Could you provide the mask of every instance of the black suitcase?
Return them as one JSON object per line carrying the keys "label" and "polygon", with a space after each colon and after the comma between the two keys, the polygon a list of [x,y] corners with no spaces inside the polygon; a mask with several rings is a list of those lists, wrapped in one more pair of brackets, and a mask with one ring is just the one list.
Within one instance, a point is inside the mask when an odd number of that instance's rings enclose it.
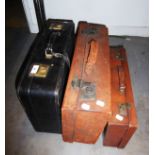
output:
{"label": "black suitcase", "polygon": [[74,25],[73,21],[67,20],[52,20],[47,20],[43,29],[37,36],[28,53],[18,73],[15,84],[16,86],[17,95],[25,110],[33,126],[36,131],[57,133],[61,133],[61,105],[66,84],[68,76],[70,64],[71,63],[72,53],[74,45]]}

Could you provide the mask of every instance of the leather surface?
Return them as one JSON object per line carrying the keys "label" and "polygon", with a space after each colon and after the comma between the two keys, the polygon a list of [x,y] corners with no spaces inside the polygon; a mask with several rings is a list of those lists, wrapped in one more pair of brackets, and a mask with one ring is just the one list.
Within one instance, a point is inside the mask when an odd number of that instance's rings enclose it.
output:
{"label": "leather surface", "polygon": [[76,141],[77,142],[88,143],[88,144],[96,142],[99,136],[102,132],[106,124],[108,119],[111,114],[111,99],[110,76],[110,60],[108,38],[108,32],[107,28],[103,25],[92,24],[86,22],[82,22],[79,24],[76,43],[74,55],[68,80],[64,98],[62,108],[62,132],[63,140],[68,142],[72,142]]}
{"label": "leather surface", "polygon": [[[136,112],[133,95],[128,65],[126,53],[125,49],[121,46],[115,46],[117,47],[112,47],[110,48],[111,54],[110,53],[111,63],[111,84],[112,92],[111,96],[112,106],[112,116],[109,121],[105,133],[104,131],[105,136],[104,134],[103,144],[107,146],[113,146],[121,148],[125,147],[126,145],[137,128],[138,124]],[[120,78],[123,83],[124,90],[122,91],[120,88]],[[121,75],[118,69],[118,66],[122,68],[122,72]],[[120,109],[120,105],[122,105],[127,107],[121,107],[124,109]],[[127,106],[130,105],[130,107]]]}

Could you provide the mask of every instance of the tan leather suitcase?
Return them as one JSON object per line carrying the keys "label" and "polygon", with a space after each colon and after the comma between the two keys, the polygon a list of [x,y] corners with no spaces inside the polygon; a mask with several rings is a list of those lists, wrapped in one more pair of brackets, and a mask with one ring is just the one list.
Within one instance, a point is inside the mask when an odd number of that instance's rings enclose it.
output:
{"label": "tan leather suitcase", "polygon": [[110,63],[111,61],[111,83],[112,89],[111,93],[112,107],[112,116],[107,126],[104,137],[103,144],[107,146],[114,146],[120,148],[121,148],[125,147],[131,137],[134,133],[137,128],[137,119],[136,112],[133,95],[132,90],[130,77],[127,60],[125,49],[123,47],[119,46],[120,47],[114,47],[109,50],[111,50],[110,59],[111,57]]}
{"label": "tan leather suitcase", "polygon": [[107,28],[103,25],[92,24],[85,22],[80,22],[78,28],[77,38],[75,46],[75,50],[67,85],[64,97],[62,108],[62,132],[63,140],[68,142],[72,142],[77,141],[75,142],[90,143],[95,143],[99,136],[102,132],[107,122],[107,120],[111,114],[111,104],[110,71],[110,57],[108,39],[108,32]]}

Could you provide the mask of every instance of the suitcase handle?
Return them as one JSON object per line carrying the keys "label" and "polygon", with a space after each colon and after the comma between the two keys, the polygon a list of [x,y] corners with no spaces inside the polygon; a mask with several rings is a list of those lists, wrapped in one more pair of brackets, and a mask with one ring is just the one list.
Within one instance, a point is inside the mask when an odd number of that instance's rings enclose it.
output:
{"label": "suitcase handle", "polygon": [[125,77],[124,70],[122,66],[117,66],[118,70],[119,84],[119,89],[121,93],[124,93],[126,89],[125,81]]}
{"label": "suitcase handle", "polygon": [[85,72],[88,74],[90,74],[94,65],[96,62],[98,50],[98,45],[97,41],[93,40],[91,40],[89,44],[89,51],[87,60],[85,68]]}

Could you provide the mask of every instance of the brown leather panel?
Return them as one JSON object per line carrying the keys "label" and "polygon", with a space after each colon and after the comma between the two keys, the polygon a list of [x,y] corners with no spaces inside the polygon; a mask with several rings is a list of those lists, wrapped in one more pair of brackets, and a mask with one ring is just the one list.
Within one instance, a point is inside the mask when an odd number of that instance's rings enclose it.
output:
{"label": "brown leather panel", "polygon": [[87,144],[95,143],[98,138],[100,134],[101,132],[102,134],[103,129],[105,126],[107,122],[107,121],[102,122],[104,121],[103,120],[104,116],[101,117],[101,113],[93,112],[95,113],[90,112],[80,111],[78,111],[76,116],[75,127],[74,140],[78,142],[89,143]]}
{"label": "brown leather panel", "polygon": [[[62,107],[62,136],[65,141],[74,141],[86,143],[95,143],[98,137],[103,130],[105,125],[111,114],[111,103],[110,66],[110,60],[108,38],[108,32],[107,28],[103,25],[91,24],[85,22],[81,22],[79,25],[78,30],[76,44],[70,72],[66,89],[65,93]],[[67,121],[75,122],[71,127],[74,130],[70,130]],[[72,111],[73,115],[67,115],[67,118],[63,113],[67,113],[68,110]],[[85,85],[89,83],[89,87]]]}
{"label": "brown leather panel", "polygon": [[[126,147],[125,146],[131,137],[134,133],[137,127],[137,119],[136,112],[133,95],[129,71],[125,49],[121,47],[110,48],[111,52],[111,77],[112,99],[111,97],[112,105],[112,116],[109,122],[108,123],[107,129],[105,133],[105,136],[103,144],[105,145],[112,146],[116,146],[120,148]],[[120,72],[119,67],[121,70],[121,74]]]}
{"label": "brown leather panel", "polygon": [[124,148],[126,146],[130,139],[133,135],[135,132],[137,128],[138,127],[129,127],[125,134],[126,135],[124,135],[122,140],[118,146],[118,148]]}
{"label": "brown leather panel", "polygon": [[108,125],[105,137],[104,138],[103,145],[108,146],[114,147],[118,147],[122,140],[122,138],[125,134],[127,129],[128,129],[128,128],[127,124],[126,126],[124,125],[120,125],[110,124],[112,125]]}

